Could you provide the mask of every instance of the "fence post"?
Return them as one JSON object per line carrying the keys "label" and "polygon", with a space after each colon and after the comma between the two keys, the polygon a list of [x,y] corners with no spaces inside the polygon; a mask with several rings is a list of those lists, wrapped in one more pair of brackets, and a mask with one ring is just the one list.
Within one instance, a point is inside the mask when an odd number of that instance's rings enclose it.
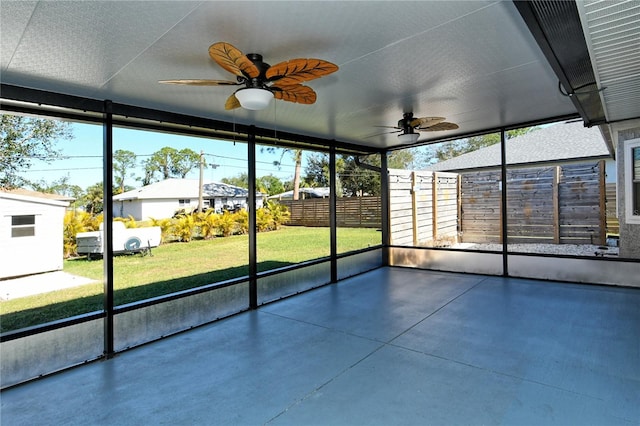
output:
{"label": "fence post", "polygon": [[458,174],[456,178],[456,186],[457,190],[456,191],[457,213],[457,228],[456,243],[462,242],[463,229],[462,228],[462,175]]}
{"label": "fence post", "polygon": [[437,213],[438,201],[438,189],[439,191],[438,182],[438,173],[433,171],[432,178],[432,237],[433,241],[436,241],[438,237],[438,217]]}
{"label": "fence post", "polygon": [[601,159],[598,163],[599,173],[599,214],[600,236],[600,240],[598,244],[602,245],[606,245],[606,227],[607,223],[606,204],[606,176],[605,161]]}
{"label": "fence post", "polygon": [[416,172],[412,170],[411,177],[411,191],[412,211],[413,243],[414,247],[418,245],[418,218],[417,213],[418,215],[417,208],[417,191]]}
{"label": "fence post", "polygon": [[553,180],[552,196],[553,208],[553,238],[554,244],[560,244],[560,209],[559,196],[560,174],[561,169],[560,166],[556,166],[554,171]]}

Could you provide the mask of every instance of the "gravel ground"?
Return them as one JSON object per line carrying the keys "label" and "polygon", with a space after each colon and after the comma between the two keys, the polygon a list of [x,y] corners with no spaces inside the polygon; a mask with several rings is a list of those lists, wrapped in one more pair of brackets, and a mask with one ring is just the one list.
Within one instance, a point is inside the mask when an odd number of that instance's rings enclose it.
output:
{"label": "gravel ground", "polygon": [[[608,247],[586,244],[582,245],[574,244],[508,244],[508,252],[516,252],[550,254],[580,256],[598,256],[602,255],[609,256],[617,256],[619,251],[618,247]],[[486,244],[460,243],[451,247],[453,248],[461,248],[475,250],[502,251],[502,244]]]}

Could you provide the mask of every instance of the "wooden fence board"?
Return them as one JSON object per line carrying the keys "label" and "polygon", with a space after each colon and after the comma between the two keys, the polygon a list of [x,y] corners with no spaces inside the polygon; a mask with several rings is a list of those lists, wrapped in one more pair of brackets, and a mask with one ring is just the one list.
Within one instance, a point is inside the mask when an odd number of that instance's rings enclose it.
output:
{"label": "wooden fence board", "polygon": [[[507,206],[506,217],[509,242],[520,240],[529,242],[550,240],[561,243],[575,242],[603,244],[604,236],[601,202],[602,190],[602,172],[604,165],[600,162],[586,164],[507,170]],[[484,171],[463,174],[461,178],[461,233],[463,242],[490,242],[499,243],[500,225],[501,194],[497,183],[501,178],[500,171]],[[483,230],[486,234],[480,236],[479,229]]]}
{"label": "wooden fence board", "polygon": [[[336,200],[336,218],[338,227],[350,227],[379,228],[381,225],[381,201],[380,197],[341,197]],[[329,226],[329,198],[310,198],[302,200],[278,200],[279,203],[287,206],[291,215],[291,218],[288,224],[294,226]]]}
{"label": "wooden fence board", "polygon": [[[618,233],[619,226],[615,217],[615,184],[604,185],[602,162],[585,164],[507,170],[507,208],[506,213],[508,242],[604,243],[605,233]],[[407,245],[432,243],[440,238],[460,238],[462,242],[497,243],[501,242],[501,174],[499,170],[467,173],[459,175],[450,173],[397,170],[389,170],[389,215],[392,244]],[[381,197],[346,197],[337,199],[336,211],[338,226],[365,227],[379,227],[381,223]],[[306,226],[329,226],[329,199],[307,199],[294,202],[281,201],[290,207],[291,223]]]}

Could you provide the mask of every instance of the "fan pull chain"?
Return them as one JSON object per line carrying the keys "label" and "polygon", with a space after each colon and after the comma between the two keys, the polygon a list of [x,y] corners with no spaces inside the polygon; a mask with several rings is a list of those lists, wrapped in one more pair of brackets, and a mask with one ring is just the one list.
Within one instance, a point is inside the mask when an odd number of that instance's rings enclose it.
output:
{"label": "fan pull chain", "polygon": [[274,137],[276,140],[276,142],[278,138],[277,133],[277,102],[274,102],[274,109],[273,107],[274,113]]}
{"label": "fan pull chain", "polygon": [[232,126],[233,134],[233,145],[235,148],[236,142],[236,127],[235,114],[236,114],[235,110],[232,111],[233,123],[232,121],[233,127]]}

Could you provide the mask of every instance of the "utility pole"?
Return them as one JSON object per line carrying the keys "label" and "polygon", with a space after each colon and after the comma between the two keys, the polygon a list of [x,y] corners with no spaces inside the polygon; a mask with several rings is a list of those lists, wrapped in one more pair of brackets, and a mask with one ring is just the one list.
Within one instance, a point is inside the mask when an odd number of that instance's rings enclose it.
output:
{"label": "utility pole", "polygon": [[202,212],[203,210],[203,188],[204,162],[204,153],[202,150],[200,154],[199,175],[199,187],[198,212]]}

